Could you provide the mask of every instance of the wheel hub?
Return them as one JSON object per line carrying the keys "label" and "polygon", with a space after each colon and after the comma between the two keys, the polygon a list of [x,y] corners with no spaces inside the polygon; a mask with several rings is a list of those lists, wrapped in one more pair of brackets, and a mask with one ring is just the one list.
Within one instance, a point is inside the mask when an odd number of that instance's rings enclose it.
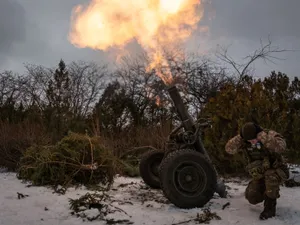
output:
{"label": "wheel hub", "polygon": [[193,178],[192,176],[188,175],[185,177],[185,179],[187,182],[191,182]]}
{"label": "wheel hub", "polygon": [[197,170],[197,167],[191,166],[185,166],[179,171],[178,172],[177,181],[180,188],[181,189],[187,192],[193,192],[197,190],[201,184],[202,182],[201,176],[199,170]]}

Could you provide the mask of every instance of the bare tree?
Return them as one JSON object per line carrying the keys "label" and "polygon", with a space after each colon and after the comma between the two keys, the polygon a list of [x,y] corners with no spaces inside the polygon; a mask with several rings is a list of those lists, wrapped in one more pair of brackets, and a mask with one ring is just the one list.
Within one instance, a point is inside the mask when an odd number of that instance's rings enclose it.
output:
{"label": "bare tree", "polygon": [[[202,107],[209,99],[224,83],[229,81],[231,78],[227,77],[224,69],[213,64],[213,62],[207,59],[203,58],[191,53],[187,53],[180,48],[175,47],[172,49],[163,49],[163,55],[167,61],[167,66],[172,75],[174,82],[182,94],[182,96],[187,105],[191,113],[198,114]],[[173,111],[173,105],[168,95],[165,91],[165,85],[162,81],[156,74],[156,69],[164,70],[164,68],[159,67],[147,72],[146,68],[150,61],[149,57],[145,54],[135,58],[128,57],[123,59],[121,66],[117,71],[117,77],[121,78],[122,82],[125,86],[129,96],[134,102],[133,107],[138,115],[146,115],[145,112],[151,108],[150,106],[157,95],[162,102],[163,108]],[[158,71],[163,73],[166,71]]]}
{"label": "bare tree", "polygon": [[31,64],[28,64],[25,66],[26,70],[25,77],[26,75],[26,85],[24,89],[24,96],[22,96],[26,99],[25,104],[25,106],[29,106],[33,105],[38,106],[39,110],[43,110],[44,106],[47,104],[46,99],[46,93],[48,86],[49,82],[51,79],[53,70],[45,67]]}
{"label": "bare tree", "polygon": [[[70,80],[70,88],[71,108],[74,115],[82,116],[86,116],[88,112],[90,112],[92,108],[98,100],[102,91],[103,91],[105,80],[107,76],[107,69],[106,65],[99,65],[95,63],[91,62],[77,61],[79,62],[71,62],[67,67],[68,72]],[[49,102],[46,95],[49,83],[52,78],[55,72],[55,68],[46,68],[42,66],[30,65],[26,65],[27,74],[26,72],[27,80],[26,90],[27,104],[29,105],[36,104],[42,110]]]}
{"label": "bare tree", "polygon": [[105,65],[99,65],[93,62],[77,61],[79,62],[72,62],[69,66],[68,64],[68,69],[71,81],[71,91],[72,105],[71,107],[75,115],[83,116],[83,117],[87,115],[95,105],[97,101],[98,101],[103,90],[104,89],[108,73],[107,66]]}
{"label": "bare tree", "polygon": [[289,50],[279,48],[272,45],[272,42],[269,37],[268,40],[266,44],[265,45],[261,39],[260,43],[260,47],[251,54],[250,54],[242,59],[246,62],[242,63],[239,63],[231,57],[228,53],[228,51],[229,47],[225,47],[219,46],[219,48],[216,53],[216,57],[227,64],[228,64],[233,68],[235,72],[238,76],[238,81],[239,81],[244,77],[250,73],[250,67],[254,62],[258,60],[262,60],[266,63],[269,62],[274,63],[273,59],[274,60],[279,60],[281,59],[273,55],[284,52],[289,51]]}
{"label": "bare tree", "polygon": [[211,97],[214,97],[223,85],[229,82],[231,82],[231,78],[227,76],[224,69],[218,67],[208,60],[206,59],[197,61],[192,64],[189,68],[186,74],[186,86],[185,91],[187,95],[188,100],[192,106],[196,114],[200,113],[202,107],[208,102]]}
{"label": "bare tree", "polygon": [[22,88],[23,88],[27,80],[23,77],[10,71],[4,71],[4,72],[0,74],[0,105],[6,104],[9,103],[21,103],[21,98],[23,94],[22,92]]}
{"label": "bare tree", "polygon": [[143,54],[136,58],[132,57],[123,57],[120,65],[113,76],[120,81],[126,91],[127,103],[127,107],[132,117],[135,124],[140,124],[147,118],[149,111],[155,103],[157,95],[161,97],[160,91],[161,92],[159,85],[162,81],[156,76],[154,71],[147,72],[146,70],[148,63],[148,59],[146,55]]}

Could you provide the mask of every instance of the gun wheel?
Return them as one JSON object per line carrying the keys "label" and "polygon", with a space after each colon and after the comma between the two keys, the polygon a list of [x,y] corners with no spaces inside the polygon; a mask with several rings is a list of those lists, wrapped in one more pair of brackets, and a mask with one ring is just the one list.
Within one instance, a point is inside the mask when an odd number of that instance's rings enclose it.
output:
{"label": "gun wheel", "polygon": [[159,174],[161,183],[161,187],[166,198],[175,205],[180,208],[187,208],[203,207],[213,196],[216,189],[217,179],[217,175],[211,163],[207,161],[203,154],[190,149],[182,149],[169,153],[161,162]]}
{"label": "gun wheel", "polygon": [[151,187],[156,189],[160,188],[159,171],[159,167],[161,162],[164,157],[164,152],[160,150],[153,150],[148,152],[147,152],[142,155],[141,160],[139,165],[139,169],[140,175],[145,183]]}

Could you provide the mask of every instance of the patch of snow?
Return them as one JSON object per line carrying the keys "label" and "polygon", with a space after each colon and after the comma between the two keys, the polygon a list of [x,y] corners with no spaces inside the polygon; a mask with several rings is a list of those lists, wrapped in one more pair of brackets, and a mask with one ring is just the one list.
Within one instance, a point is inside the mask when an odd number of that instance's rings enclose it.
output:
{"label": "patch of snow", "polygon": [[[221,217],[221,220],[210,220],[210,225],[227,225],[231,224],[242,225],[249,224],[282,225],[286,224],[295,225],[300,223],[300,187],[295,187],[291,188],[281,187],[281,198],[278,200],[276,217],[262,222],[258,219],[259,215],[263,208],[263,204],[253,205],[249,204],[244,197],[244,191],[248,182],[245,180],[233,179],[225,181],[228,188],[229,197],[225,199],[219,198],[217,195],[203,208],[185,209],[180,209],[169,203],[163,195],[161,190],[154,190],[147,187],[140,178],[129,178],[116,176],[113,188],[108,192],[113,201],[112,205],[121,209],[127,213],[118,212],[109,215],[105,218],[118,219],[125,219],[131,221],[137,225],[169,225],[196,218],[197,213],[202,213],[202,209],[210,208],[211,212],[216,214]],[[69,188],[64,195],[54,194],[52,189],[44,187],[28,187],[28,183],[24,183],[16,178],[16,174],[7,172],[5,170],[0,173],[0,225],[54,225],[58,224],[65,225],[83,225],[81,224],[99,225],[106,224],[106,222],[97,220],[93,221],[85,221],[81,218],[71,214],[69,206],[69,198],[75,199],[80,197],[88,192],[92,193],[94,192],[83,187],[77,188]],[[91,209],[84,211],[86,215],[93,217],[98,213],[97,209]],[[290,170],[300,171],[300,167],[292,166]],[[19,199],[17,193],[22,193],[25,197]],[[196,224],[194,221],[183,224],[188,225]],[[229,202],[229,204],[224,210],[223,206]],[[291,176],[296,174],[291,172]]]}

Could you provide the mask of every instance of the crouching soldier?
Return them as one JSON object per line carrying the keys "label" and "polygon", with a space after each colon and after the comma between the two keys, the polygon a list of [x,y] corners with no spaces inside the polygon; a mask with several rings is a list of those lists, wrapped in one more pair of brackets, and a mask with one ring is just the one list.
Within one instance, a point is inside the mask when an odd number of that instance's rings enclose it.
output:
{"label": "crouching soldier", "polygon": [[255,123],[248,122],[241,128],[240,133],[228,141],[225,147],[226,152],[230,154],[234,154],[242,151],[245,155],[248,161],[247,169],[252,178],[245,191],[245,197],[249,202],[251,204],[257,204],[264,201],[264,208],[259,217],[262,221],[275,216],[276,212],[276,206],[277,200],[280,196],[279,192],[280,186],[285,180],[289,178],[289,173],[288,168],[281,154],[282,152],[286,150],[286,143],[282,135],[272,130],[263,129]]}

